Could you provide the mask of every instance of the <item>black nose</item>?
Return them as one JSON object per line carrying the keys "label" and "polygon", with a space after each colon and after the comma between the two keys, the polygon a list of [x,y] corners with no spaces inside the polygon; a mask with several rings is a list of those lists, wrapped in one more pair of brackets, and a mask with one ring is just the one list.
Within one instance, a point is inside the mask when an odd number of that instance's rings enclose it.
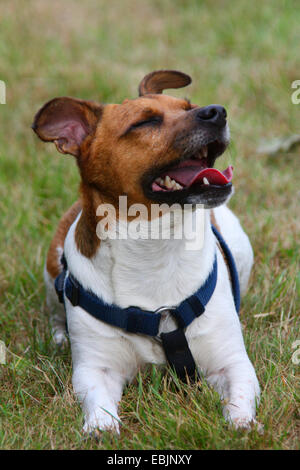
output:
{"label": "black nose", "polygon": [[214,104],[201,108],[197,111],[197,120],[203,123],[206,123],[213,124],[219,127],[224,127],[226,123],[227,112],[226,111],[224,107],[216,104]]}

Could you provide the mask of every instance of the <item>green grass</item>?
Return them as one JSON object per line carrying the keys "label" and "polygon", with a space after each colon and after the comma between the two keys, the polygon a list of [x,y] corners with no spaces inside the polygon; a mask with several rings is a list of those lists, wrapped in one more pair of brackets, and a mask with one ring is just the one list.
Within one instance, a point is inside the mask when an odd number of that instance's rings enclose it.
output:
{"label": "green grass", "polygon": [[[260,140],[298,132],[300,107],[291,103],[291,82],[299,78],[299,9],[296,1],[250,2],[245,0],[204,2],[194,0],[110,1],[99,0],[77,1],[2,0],[0,24],[0,79],[7,83],[7,105],[0,105],[0,247],[0,337],[7,345],[7,364],[0,366],[0,447],[7,449],[88,449],[92,448],[145,449],[294,449],[299,447],[299,398],[297,394],[299,366],[292,362],[292,343],[299,338],[299,299],[300,288],[298,247],[299,229],[299,150],[272,158],[255,153]],[[222,162],[234,164],[236,193],[229,204],[240,218],[252,241],[256,260],[249,291],[242,304],[242,320],[247,349],[256,369],[262,389],[262,400],[257,419],[266,426],[263,437],[254,430],[248,434],[229,429],[223,419],[218,396],[204,384],[201,393],[196,387],[180,385],[178,390],[169,374],[162,376],[159,370],[152,368],[126,389],[120,410],[123,426],[120,439],[105,434],[101,443],[86,438],[81,434],[82,414],[72,392],[70,351],[57,351],[50,339],[42,275],[45,255],[59,217],[76,198],[79,179],[74,161],[37,140],[30,128],[34,114],[43,103],[55,96],[68,95],[108,102],[119,102],[126,97],[137,97],[137,85],[145,73],[159,68],[175,68],[190,74],[193,79],[192,87],[171,94],[188,97],[197,104],[221,103],[227,108],[232,132],[232,145]],[[269,315],[256,317],[261,312]]]}

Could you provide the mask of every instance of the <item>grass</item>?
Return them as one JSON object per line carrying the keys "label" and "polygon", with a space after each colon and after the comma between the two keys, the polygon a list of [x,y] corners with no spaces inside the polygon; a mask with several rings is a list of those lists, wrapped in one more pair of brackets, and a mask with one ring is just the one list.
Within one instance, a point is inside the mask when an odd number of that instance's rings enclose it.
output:
{"label": "grass", "polygon": [[[299,78],[299,9],[296,1],[250,2],[245,0],[204,2],[193,0],[138,1],[70,0],[65,1],[3,0],[1,4],[0,33],[0,78],[7,84],[7,105],[0,105],[0,209],[1,213],[0,304],[0,338],[7,345],[7,364],[0,366],[0,448],[9,449],[299,449],[299,398],[297,394],[299,366],[292,362],[293,342],[299,339],[299,253],[297,241],[299,237],[299,150],[274,157],[259,155],[255,151],[261,140],[299,132],[299,106],[291,103],[291,82]],[[200,104],[221,103],[227,108],[232,132],[232,146],[222,161],[234,163],[236,194],[229,203],[240,218],[252,241],[256,260],[249,291],[243,302],[241,315],[247,349],[256,369],[262,389],[262,401],[257,418],[266,428],[263,436],[254,431],[247,434],[229,429],[222,417],[218,396],[204,384],[201,393],[196,387],[180,385],[179,391],[171,377],[152,367],[126,389],[121,405],[122,431],[120,439],[105,434],[101,443],[86,438],[81,434],[82,416],[71,387],[71,359],[69,350],[59,351],[53,345],[49,333],[42,274],[45,255],[59,217],[76,198],[79,178],[72,158],[60,155],[51,146],[39,143],[30,128],[33,116],[43,103],[55,96],[68,95],[108,102],[119,102],[126,97],[137,97],[137,85],[145,73],[160,68],[176,68],[193,76],[193,86],[173,93]]]}

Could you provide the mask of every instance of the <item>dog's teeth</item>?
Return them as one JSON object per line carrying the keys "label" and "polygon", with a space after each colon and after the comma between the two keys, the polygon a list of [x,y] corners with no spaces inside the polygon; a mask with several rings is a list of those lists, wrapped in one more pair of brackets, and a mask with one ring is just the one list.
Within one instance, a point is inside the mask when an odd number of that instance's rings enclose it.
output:
{"label": "dog's teeth", "polygon": [[160,184],[160,186],[164,184],[164,180],[160,177],[159,177],[155,179],[155,181],[159,186]]}
{"label": "dog's teeth", "polygon": [[165,178],[164,182],[165,186],[169,189],[172,189],[172,185],[171,178],[167,175]]}
{"label": "dog's teeth", "polygon": [[173,184],[172,188],[175,190],[179,190],[182,189],[182,186],[174,180],[170,180],[172,181],[172,186]]}
{"label": "dog's teeth", "polygon": [[207,146],[202,146],[204,147],[201,147],[199,151],[199,155],[198,158],[207,158],[208,152]]}
{"label": "dog's teeth", "polygon": [[205,185],[209,185],[210,184],[207,178],[205,177],[203,177],[203,182]]}
{"label": "dog's teeth", "polygon": [[182,186],[174,180],[167,175],[163,178],[157,178],[155,181],[162,186],[166,187],[167,189],[176,190],[182,189]]}

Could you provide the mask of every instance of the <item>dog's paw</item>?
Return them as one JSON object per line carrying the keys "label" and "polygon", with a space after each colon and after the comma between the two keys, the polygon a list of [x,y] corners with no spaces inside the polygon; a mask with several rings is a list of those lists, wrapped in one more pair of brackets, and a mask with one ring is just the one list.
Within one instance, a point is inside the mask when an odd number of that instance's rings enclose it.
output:
{"label": "dog's paw", "polygon": [[66,331],[61,329],[56,329],[56,330],[52,332],[53,341],[57,346],[62,348],[68,344],[68,339],[66,333]]}
{"label": "dog's paw", "polygon": [[244,417],[236,417],[230,420],[229,421],[230,425],[235,429],[237,430],[241,430],[250,431],[254,429],[260,434],[264,434],[264,426],[255,419],[254,418]]}
{"label": "dog's paw", "polygon": [[120,434],[120,422],[118,417],[115,417],[108,413],[103,410],[99,410],[101,411],[93,415],[86,418],[83,428],[83,432],[97,439],[101,439],[101,432],[110,432],[114,433],[118,435]]}

